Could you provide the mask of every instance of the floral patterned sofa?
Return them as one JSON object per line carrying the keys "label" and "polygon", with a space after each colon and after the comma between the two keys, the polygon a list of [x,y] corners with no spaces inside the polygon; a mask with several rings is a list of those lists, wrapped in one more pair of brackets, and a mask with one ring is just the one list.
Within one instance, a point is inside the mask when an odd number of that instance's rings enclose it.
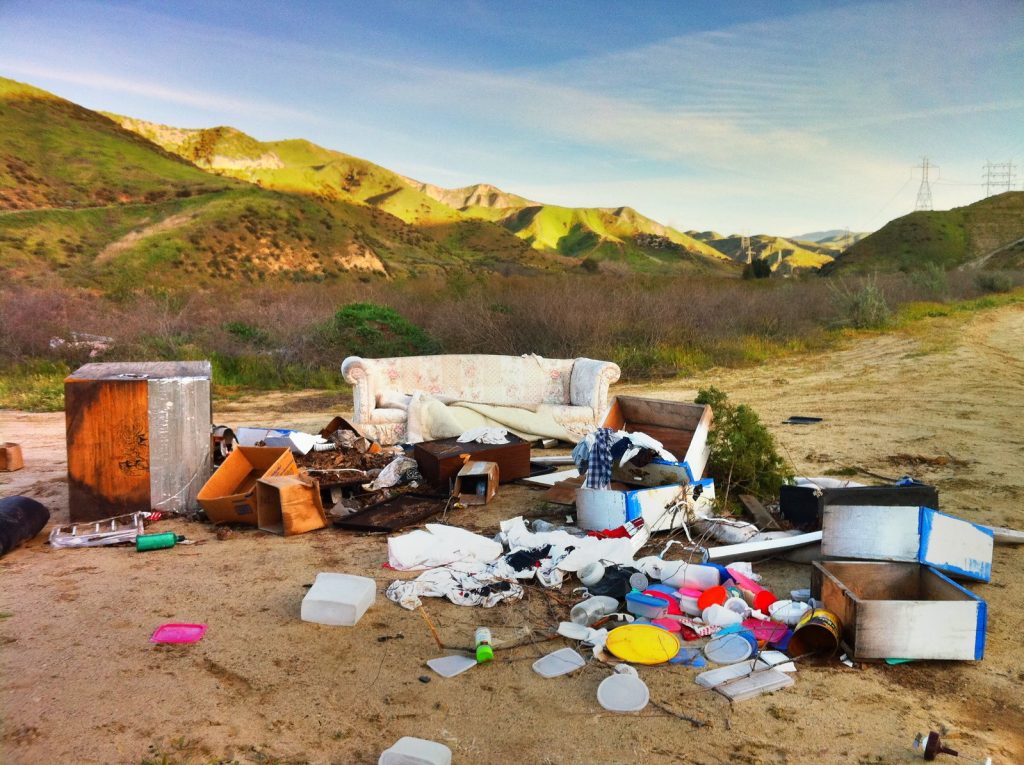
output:
{"label": "floral patterned sofa", "polygon": [[571,359],[549,359],[534,355],[513,356],[493,355],[436,355],[373,359],[347,357],[341,367],[342,375],[354,388],[354,423],[366,434],[386,445],[404,442],[406,434],[407,412],[401,405],[401,399],[416,392],[424,392],[441,398],[485,404],[529,407],[538,411],[545,410],[571,433],[581,438],[597,427],[608,406],[608,389],[620,376],[619,367],[614,363],[583,358]]}

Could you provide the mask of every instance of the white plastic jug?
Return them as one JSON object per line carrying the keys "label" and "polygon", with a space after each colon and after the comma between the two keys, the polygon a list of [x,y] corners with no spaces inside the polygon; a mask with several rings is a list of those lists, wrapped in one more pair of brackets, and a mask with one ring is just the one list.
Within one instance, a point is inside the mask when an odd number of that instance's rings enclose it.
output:
{"label": "white plastic jug", "polygon": [[660,578],[663,583],[676,588],[696,589],[701,591],[720,584],[720,573],[715,567],[696,563],[687,563],[683,561],[665,561],[661,567]]}

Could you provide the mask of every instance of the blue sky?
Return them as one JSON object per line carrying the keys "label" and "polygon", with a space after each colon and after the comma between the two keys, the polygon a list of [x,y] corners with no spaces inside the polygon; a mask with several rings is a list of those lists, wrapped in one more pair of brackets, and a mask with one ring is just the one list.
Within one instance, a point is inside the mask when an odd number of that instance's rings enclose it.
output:
{"label": "blue sky", "polygon": [[940,169],[931,178],[936,209],[966,204],[983,197],[982,167],[986,161],[1024,163],[1024,4],[1020,0],[869,2],[614,2],[571,0],[540,2],[378,0],[374,2],[49,2],[45,0],[0,0],[0,74],[35,84],[84,105],[178,126],[232,125],[265,140],[299,136],[441,186],[458,186],[483,181],[540,201],[575,206],[629,206],[677,228],[790,235],[823,228],[873,229],[913,209],[920,178],[912,168],[926,154]]}

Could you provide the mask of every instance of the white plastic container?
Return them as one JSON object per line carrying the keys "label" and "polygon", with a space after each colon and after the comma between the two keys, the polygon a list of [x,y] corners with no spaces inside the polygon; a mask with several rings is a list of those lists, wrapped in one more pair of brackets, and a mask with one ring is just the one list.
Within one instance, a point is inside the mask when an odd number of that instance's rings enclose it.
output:
{"label": "white plastic container", "polygon": [[340,573],[323,572],[318,574],[312,586],[302,601],[300,614],[303,621],[335,626],[354,626],[374,602],[376,594],[376,582],[370,578]]}
{"label": "white plastic container", "polygon": [[383,752],[378,759],[378,765],[451,765],[452,759],[451,750],[443,744],[423,739],[412,737],[402,737],[393,746]]}
{"label": "white plastic container", "polygon": [[592,561],[585,564],[578,569],[577,575],[581,583],[585,586],[592,586],[598,584],[604,576],[605,572],[605,567],[600,561]]}
{"label": "white plastic container", "polygon": [[676,594],[679,599],[680,609],[686,614],[692,616],[701,616],[701,610],[698,605],[698,600],[702,591],[690,588],[681,588]]}
{"label": "white plastic container", "polygon": [[601,618],[616,612],[619,606],[618,601],[614,598],[606,596],[594,596],[576,605],[571,609],[570,618],[575,623],[589,626]]}
{"label": "white plastic container", "polygon": [[701,618],[705,622],[711,625],[722,627],[740,624],[743,620],[741,615],[721,605],[713,604],[703,610]]}
{"label": "white plastic container", "polygon": [[660,578],[663,583],[676,588],[696,589],[701,591],[720,584],[720,575],[718,570],[714,567],[696,563],[687,563],[683,561],[665,561],[660,571]]}

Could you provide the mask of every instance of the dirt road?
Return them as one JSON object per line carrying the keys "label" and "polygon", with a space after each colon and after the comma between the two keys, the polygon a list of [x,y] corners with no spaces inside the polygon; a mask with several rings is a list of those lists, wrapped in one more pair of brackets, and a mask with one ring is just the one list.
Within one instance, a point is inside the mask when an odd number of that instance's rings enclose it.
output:
{"label": "dirt road", "polygon": [[[979,663],[927,662],[849,669],[836,663],[800,667],[794,688],[734,706],[694,685],[692,668],[640,668],[654,698],[666,707],[709,723],[700,730],[655,709],[621,717],[602,712],[594,697],[605,670],[593,664],[568,677],[542,681],[529,667],[534,659],[562,645],[560,640],[498,653],[496,661],[448,681],[433,675],[422,662],[441,654],[420,615],[387,602],[382,592],[393,576],[379,567],[387,557],[383,538],[328,531],[285,539],[242,530],[221,541],[201,523],[160,522],[204,544],[143,555],[127,549],[52,551],[40,538],[0,560],[0,761],[7,763],[375,763],[380,751],[404,734],[447,742],[459,763],[788,763],[912,763],[911,741],[916,731],[935,729],[965,757],[992,756],[996,763],[1024,763],[1021,638],[1024,633],[1024,548],[996,547],[992,584],[972,586],[990,604],[986,656]],[[761,412],[799,472],[811,475],[848,465],[895,477],[906,472],[940,487],[942,509],[979,522],[1024,528],[1024,308],[1010,307],[955,320],[934,320],[904,332],[859,340],[837,353],[794,358],[748,370],[723,370],[659,386],[615,386],[617,391],[688,400],[701,385],[714,384]],[[1,412],[0,437],[23,444],[27,469],[0,477],[0,492],[32,494],[52,506],[55,520],[67,518],[62,416]],[[482,611],[430,600],[426,607],[446,643],[468,645],[475,625],[486,624],[506,643],[551,626],[568,612],[553,596],[531,589],[525,601]],[[297,617],[305,586],[323,569],[373,576],[381,587],[376,604],[354,629],[304,625]],[[349,403],[328,398],[281,395],[217,406],[216,421],[235,425],[263,423],[316,427]],[[511,486],[483,511],[464,511],[452,521],[491,534],[500,518],[538,512],[535,493]],[[203,641],[192,646],[156,647],[147,641],[155,626],[168,621],[205,622],[211,626]],[[809,569],[777,562],[756,567],[777,590],[807,585]],[[820,425],[793,428],[778,423],[793,414],[823,416]]]}

